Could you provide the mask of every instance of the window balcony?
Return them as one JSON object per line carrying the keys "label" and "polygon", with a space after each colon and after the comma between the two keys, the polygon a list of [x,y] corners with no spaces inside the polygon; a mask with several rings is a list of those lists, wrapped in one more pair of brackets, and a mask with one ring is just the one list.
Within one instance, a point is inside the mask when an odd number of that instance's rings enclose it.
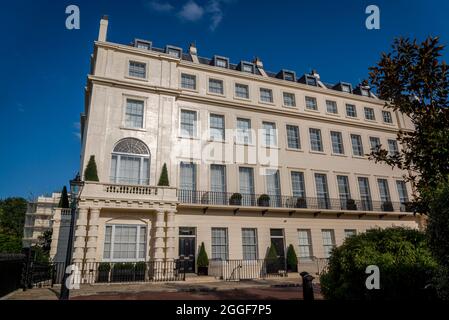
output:
{"label": "window balcony", "polygon": [[177,202],[176,188],[142,185],[135,185],[94,182],[86,182],[83,188],[81,198],[90,199],[94,199],[124,201],[138,201],[136,202],[153,201]]}
{"label": "window balcony", "polygon": [[405,214],[410,211],[409,206],[405,203],[385,201],[374,201],[367,199],[363,200],[345,199],[334,199],[323,197],[300,197],[276,195],[246,194],[206,191],[196,191],[179,189],[177,193],[178,195],[178,201],[182,204],[206,207],[215,206],[219,207],[224,206],[229,206],[235,209],[240,208],[244,208],[261,210],[276,210],[285,209],[290,212],[310,211],[314,212],[329,211],[350,213],[353,212],[357,214],[364,213],[374,213],[384,215],[391,213],[401,213]]}

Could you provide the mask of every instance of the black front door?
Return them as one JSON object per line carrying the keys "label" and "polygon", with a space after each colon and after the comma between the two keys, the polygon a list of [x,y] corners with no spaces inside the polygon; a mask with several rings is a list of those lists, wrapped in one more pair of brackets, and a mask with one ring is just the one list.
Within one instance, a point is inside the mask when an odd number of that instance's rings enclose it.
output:
{"label": "black front door", "polygon": [[183,264],[186,272],[195,273],[195,255],[196,245],[195,228],[180,228],[179,237],[179,254],[180,260],[184,260]]}

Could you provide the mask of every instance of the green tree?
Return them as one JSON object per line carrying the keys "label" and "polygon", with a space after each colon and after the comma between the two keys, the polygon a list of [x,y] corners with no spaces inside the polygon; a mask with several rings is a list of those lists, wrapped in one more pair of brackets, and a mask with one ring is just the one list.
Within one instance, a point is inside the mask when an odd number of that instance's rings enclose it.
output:
{"label": "green tree", "polygon": [[380,98],[386,101],[385,109],[397,110],[411,120],[415,130],[402,130],[397,134],[397,139],[402,148],[399,153],[391,155],[386,149],[381,147],[371,153],[371,158],[377,162],[380,161],[407,171],[406,179],[412,182],[419,194],[415,199],[416,209],[421,213],[428,213],[430,200],[428,196],[432,194],[432,190],[442,181],[447,181],[449,174],[449,110],[448,105],[449,83],[448,68],[445,62],[441,60],[443,46],[439,44],[439,39],[430,37],[421,43],[402,38],[394,40],[391,53],[383,53],[380,60],[376,66],[370,68],[369,82]]}
{"label": "green tree", "polygon": [[43,253],[49,255],[51,247],[52,237],[52,230],[48,230],[44,232],[43,233],[38,239],[39,239],[39,245],[42,249]]}
{"label": "green tree", "polygon": [[84,180],[87,181],[91,181],[98,182],[99,180],[97,170],[97,166],[95,160],[95,156],[93,155],[91,155],[85,170],[84,175]]}
{"label": "green tree", "polygon": [[383,148],[379,148],[371,153],[370,158],[379,161],[406,171],[405,179],[411,182],[416,192],[414,196],[414,211],[429,215],[430,225],[427,231],[433,253],[440,264],[440,276],[439,292],[440,296],[449,299],[449,271],[448,262],[449,250],[447,238],[443,245],[440,241],[441,237],[446,238],[449,233],[448,216],[448,211],[438,204],[441,198],[441,193],[437,192],[439,186],[449,183],[449,109],[448,105],[449,85],[448,65],[441,59],[444,46],[440,45],[438,37],[429,37],[422,43],[401,38],[394,41],[391,52],[383,54],[376,66],[370,68],[369,82],[380,98],[386,101],[385,108],[398,111],[412,122],[415,131],[400,130],[396,138],[403,148],[399,153],[391,155]]}
{"label": "green tree", "polygon": [[169,186],[168,170],[167,169],[166,163],[164,163],[158,184],[158,186]]}
{"label": "green tree", "polygon": [[23,234],[23,230],[25,219],[25,214],[27,210],[27,202],[25,199],[16,197],[18,198],[8,198],[0,202],[0,233],[12,235],[22,238]]}
{"label": "green tree", "polygon": [[297,271],[298,259],[296,253],[292,244],[290,244],[287,251],[287,269],[290,271],[295,272]]}
{"label": "green tree", "polygon": [[68,195],[66,186],[64,186],[61,193],[61,196],[58,207],[59,206],[61,208],[68,208],[70,207]]}
{"label": "green tree", "polygon": [[197,259],[197,266],[200,267],[208,267],[209,263],[209,261],[207,253],[205,249],[204,242],[202,242],[200,248]]}
{"label": "green tree", "polygon": [[[425,300],[435,298],[434,291],[424,289],[427,285],[431,284],[437,269],[437,263],[433,257],[427,243],[425,234],[416,230],[396,227],[384,229],[372,229],[360,234],[347,238],[343,244],[333,250],[327,269],[320,277],[320,281],[322,292],[327,299],[348,300],[384,300],[407,299],[421,299]],[[370,265],[375,265],[379,267],[380,273],[380,290],[368,290],[365,283],[367,279],[366,268]]]}
{"label": "green tree", "polygon": [[22,244],[21,239],[22,238],[15,235],[5,234],[1,232],[0,233],[0,253],[20,253],[22,249]]}
{"label": "green tree", "polygon": [[430,247],[436,259],[439,263],[440,267],[437,277],[437,284],[436,284],[439,296],[443,299],[449,300],[449,183],[443,182],[436,189],[430,203],[430,209],[429,218],[427,224],[427,233]]}

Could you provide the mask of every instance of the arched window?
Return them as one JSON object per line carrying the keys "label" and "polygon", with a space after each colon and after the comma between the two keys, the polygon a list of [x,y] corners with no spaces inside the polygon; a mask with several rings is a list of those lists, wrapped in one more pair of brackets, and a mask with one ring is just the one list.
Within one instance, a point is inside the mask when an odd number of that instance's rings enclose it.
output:
{"label": "arched window", "polygon": [[150,154],[148,147],[140,140],[132,138],[126,138],[119,141],[114,148],[113,153],[112,151],[110,181],[114,183],[149,185]]}

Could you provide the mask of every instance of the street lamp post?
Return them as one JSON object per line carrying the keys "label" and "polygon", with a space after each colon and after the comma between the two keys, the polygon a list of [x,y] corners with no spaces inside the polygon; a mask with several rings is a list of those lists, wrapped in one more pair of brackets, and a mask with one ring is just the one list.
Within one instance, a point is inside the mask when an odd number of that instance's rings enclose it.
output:
{"label": "street lamp post", "polygon": [[78,173],[74,179],[70,181],[71,207],[71,216],[69,234],[66,255],[64,275],[63,277],[59,299],[62,300],[69,300],[69,289],[66,284],[66,281],[69,275],[66,271],[69,266],[70,266],[72,261],[73,243],[74,229],[76,221],[76,212],[79,199],[84,183],[81,179],[79,173]]}

